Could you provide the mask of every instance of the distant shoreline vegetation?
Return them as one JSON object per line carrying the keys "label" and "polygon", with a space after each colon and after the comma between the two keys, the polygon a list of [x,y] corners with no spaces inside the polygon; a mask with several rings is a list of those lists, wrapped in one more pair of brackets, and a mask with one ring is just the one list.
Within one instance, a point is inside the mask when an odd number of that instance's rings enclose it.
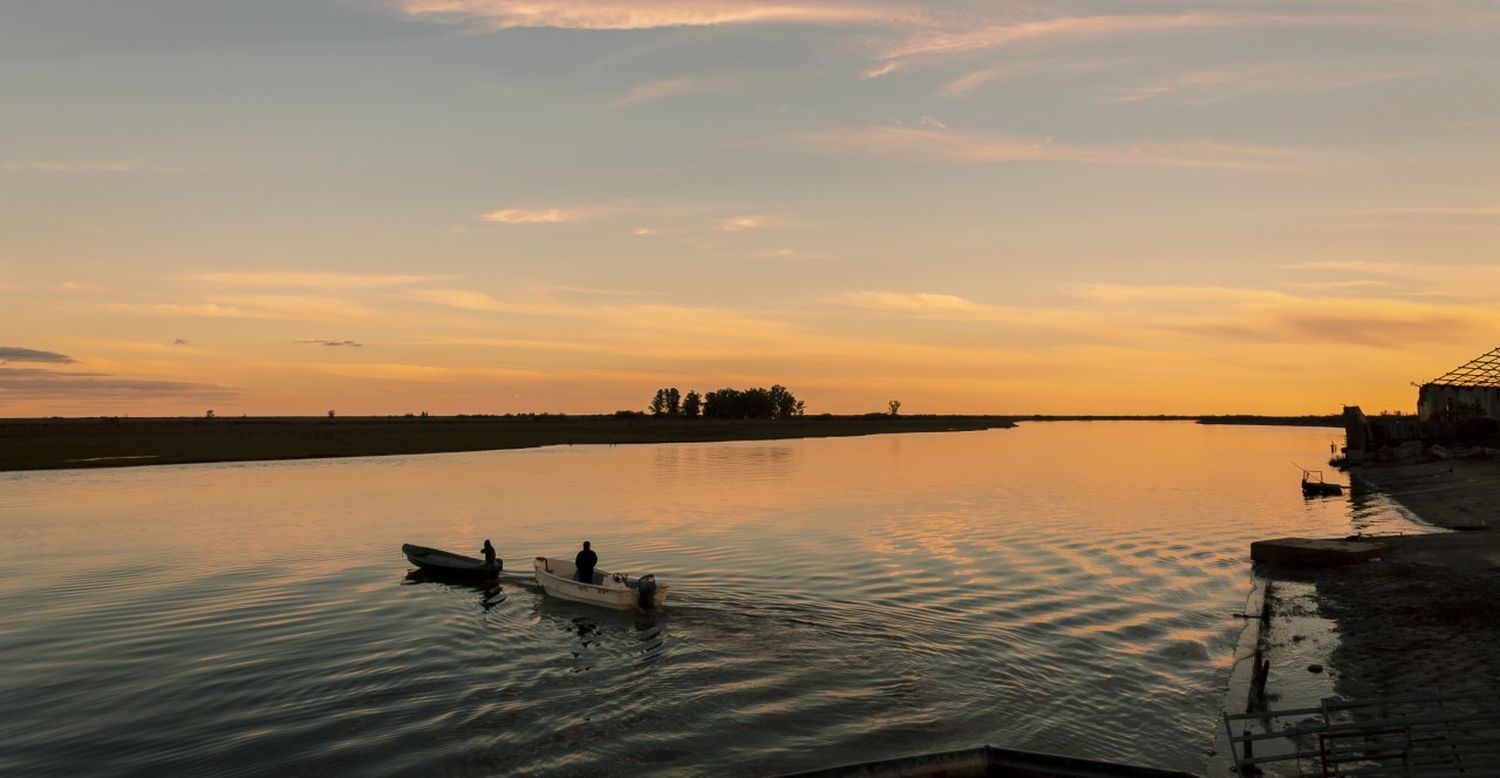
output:
{"label": "distant shoreline vegetation", "polygon": [[1280,416],[1233,415],[1205,416],[1197,419],[1198,424],[1217,425],[1247,425],[1329,427],[1342,429],[1345,425],[1342,416],[1337,414],[1330,415]]}
{"label": "distant shoreline vegetation", "polygon": [[0,419],[0,471],[5,471],[416,454],[528,448],[538,446],[710,442],[852,436],[876,434],[971,431],[1013,427],[1019,422],[1074,421],[1192,421],[1205,424],[1254,424],[1288,426],[1342,427],[1339,416],[1277,416],[973,415],[897,415],[889,411],[854,415],[806,414],[800,402],[786,394],[796,412],[789,416],[718,418],[652,415],[639,411],[622,411],[609,415],[572,415],[551,413],[432,415],[277,417],[119,417]]}
{"label": "distant shoreline vegetation", "polygon": [[408,414],[400,416],[235,417],[157,418],[103,417],[72,419],[0,419],[0,471],[131,466],[418,454],[530,448],[539,446],[710,442],[852,436],[899,433],[974,431],[1015,426],[1008,418],[981,416],[869,416],[799,415],[782,418],[675,418],[632,411],[614,415],[516,414],[473,414],[450,416]]}
{"label": "distant shoreline vegetation", "polygon": [[[684,395],[675,387],[659,388],[648,407],[651,416],[694,419],[700,417],[708,419],[785,419],[804,416],[804,402],[798,399],[784,386],[776,384],[769,389],[758,387],[742,390],[731,388],[724,388],[701,395],[695,390],[690,390]],[[631,411],[620,411],[616,416],[628,416]]]}

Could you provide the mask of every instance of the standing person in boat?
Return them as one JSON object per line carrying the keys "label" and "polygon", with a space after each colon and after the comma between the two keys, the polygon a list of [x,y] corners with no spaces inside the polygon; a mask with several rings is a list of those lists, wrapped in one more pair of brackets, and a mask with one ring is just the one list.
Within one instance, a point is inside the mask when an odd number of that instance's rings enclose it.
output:
{"label": "standing person in boat", "polygon": [[594,569],[597,563],[597,555],[591,549],[589,540],[582,543],[582,549],[575,558],[575,564],[577,571],[577,580],[584,583],[593,584]]}
{"label": "standing person in boat", "polygon": [[491,543],[490,539],[485,538],[481,551],[484,557],[486,565],[491,569],[497,569],[496,558],[496,553],[494,548]]}

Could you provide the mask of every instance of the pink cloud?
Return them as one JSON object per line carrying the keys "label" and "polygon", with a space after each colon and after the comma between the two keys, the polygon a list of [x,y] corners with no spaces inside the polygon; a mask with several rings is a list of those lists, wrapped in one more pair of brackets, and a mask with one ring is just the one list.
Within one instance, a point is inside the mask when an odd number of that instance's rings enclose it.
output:
{"label": "pink cloud", "polygon": [[475,25],[494,30],[517,28],[548,28],[606,30],[620,30],[764,23],[793,23],[816,24],[886,22],[914,16],[891,6],[856,2],[788,3],[768,3],[739,0],[703,0],[691,3],[653,1],[629,2],[616,0],[406,0],[404,10],[409,16]]}
{"label": "pink cloud", "polygon": [[840,129],[791,136],[788,144],[795,149],[825,152],[889,155],[963,163],[988,163],[1044,161],[1101,164],[1215,168],[1237,170],[1274,171],[1294,169],[1297,153],[1288,149],[1206,141],[1106,146],[1068,143],[1049,138],[1037,139],[994,133],[958,131],[927,124],[920,126],[891,125]]}

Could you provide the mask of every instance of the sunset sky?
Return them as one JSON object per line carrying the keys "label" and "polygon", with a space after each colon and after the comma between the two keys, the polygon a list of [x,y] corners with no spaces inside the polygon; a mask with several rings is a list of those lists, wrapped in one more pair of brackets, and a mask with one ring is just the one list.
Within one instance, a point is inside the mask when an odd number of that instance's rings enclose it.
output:
{"label": "sunset sky", "polygon": [[0,11],[0,416],[310,414],[601,412],[644,407],[656,389],[787,384],[814,413],[879,411],[893,398],[909,413],[1304,413],[1415,408],[1413,386],[1500,344],[1500,4],[1459,0],[1322,0],[1318,2],[1039,2],[402,0],[10,0]]}

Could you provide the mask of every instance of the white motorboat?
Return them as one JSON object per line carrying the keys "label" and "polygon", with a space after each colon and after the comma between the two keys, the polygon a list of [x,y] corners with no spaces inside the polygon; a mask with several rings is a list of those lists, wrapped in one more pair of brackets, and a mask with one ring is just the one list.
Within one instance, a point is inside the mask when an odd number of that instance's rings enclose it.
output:
{"label": "white motorboat", "polygon": [[653,575],[644,575],[633,579],[623,573],[612,573],[595,568],[592,584],[577,581],[577,568],[573,562],[557,558],[536,557],[534,563],[535,577],[548,595],[567,600],[623,610],[635,608],[652,609],[662,605],[666,597],[668,586],[656,583]]}

